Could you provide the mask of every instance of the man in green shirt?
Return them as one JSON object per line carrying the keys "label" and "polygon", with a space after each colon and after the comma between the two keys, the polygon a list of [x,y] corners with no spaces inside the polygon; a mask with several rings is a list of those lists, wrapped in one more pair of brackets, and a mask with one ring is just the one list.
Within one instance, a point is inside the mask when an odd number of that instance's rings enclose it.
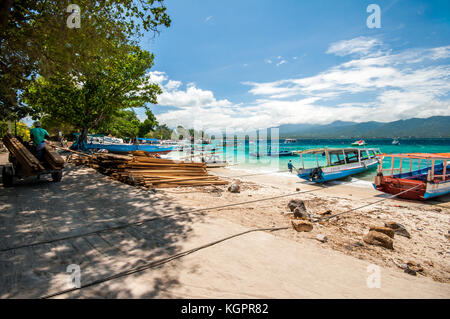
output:
{"label": "man in green shirt", "polygon": [[43,157],[45,147],[46,143],[46,138],[50,138],[48,133],[45,129],[41,128],[41,124],[38,120],[36,123],[35,121],[35,128],[31,129],[30,132],[30,136],[36,149],[37,156],[40,161]]}

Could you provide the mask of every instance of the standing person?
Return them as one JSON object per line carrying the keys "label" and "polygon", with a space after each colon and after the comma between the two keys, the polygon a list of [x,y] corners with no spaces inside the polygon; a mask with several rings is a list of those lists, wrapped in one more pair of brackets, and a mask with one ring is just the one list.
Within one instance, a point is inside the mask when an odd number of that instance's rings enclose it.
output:
{"label": "standing person", "polygon": [[291,161],[292,160],[289,160],[288,165],[288,169],[291,174],[293,170],[293,165]]}
{"label": "standing person", "polygon": [[38,120],[34,125],[35,126],[34,128],[30,130],[30,136],[36,149],[36,154],[38,159],[41,160],[43,157],[45,146],[47,142],[45,139],[50,137],[48,133],[45,129],[41,128],[41,124]]}

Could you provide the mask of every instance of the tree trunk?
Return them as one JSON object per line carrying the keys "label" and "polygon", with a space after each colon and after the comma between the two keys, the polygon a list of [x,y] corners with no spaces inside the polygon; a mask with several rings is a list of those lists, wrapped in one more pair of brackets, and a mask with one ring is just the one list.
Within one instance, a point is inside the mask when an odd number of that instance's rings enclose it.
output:
{"label": "tree trunk", "polygon": [[78,137],[77,146],[78,144],[78,149],[82,149],[84,146],[87,140],[88,130],[87,128],[83,128],[81,131],[80,135]]}

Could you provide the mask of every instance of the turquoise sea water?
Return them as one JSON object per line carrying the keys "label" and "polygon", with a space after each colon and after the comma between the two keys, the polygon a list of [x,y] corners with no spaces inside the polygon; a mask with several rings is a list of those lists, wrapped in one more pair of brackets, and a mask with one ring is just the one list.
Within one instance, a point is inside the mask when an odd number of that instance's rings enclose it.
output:
{"label": "turquoise sea water", "polygon": [[[267,156],[267,150],[271,149],[273,153],[280,151],[291,151],[325,147],[333,148],[352,147],[351,144],[355,140],[343,139],[299,139],[296,143],[290,144],[284,144],[284,140],[269,142],[260,142],[258,147],[256,141],[246,143],[242,140],[237,140],[237,146],[233,141],[229,141],[227,146],[223,147],[220,143],[213,143],[213,145],[204,145],[205,152],[214,148],[216,149],[216,155],[222,160],[226,160],[234,167],[253,171],[276,172],[287,170],[287,163],[291,160],[295,168],[302,168],[300,156],[277,157]],[[450,139],[400,139],[400,145],[392,145],[392,139],[371,139],[366,141],[367,146],[358,148],[379,148],[382,153],[390,154],[407,153],[450,153]],[[304,162],[305,168],[317,166],[315,156],[304,156]],[[376,170],[370,171],[354,177],[365,180],[373,180]],[[407,159],[403,161],[403,171],[410,170],[410,165]],[[319,156],[319,165],[326,166],[326,159]],[[418,161],[413,161],[411,165],[412,170],[417,169],[419,165]],[[390,167],[390,161],[385,161],[383,167],[386,168]],[[256,153],[259,148],[259,158],[250,155]],[[423,168],[426,163],[422,162],[421,167]],[[202,151],[198,150],[196,154]]]}

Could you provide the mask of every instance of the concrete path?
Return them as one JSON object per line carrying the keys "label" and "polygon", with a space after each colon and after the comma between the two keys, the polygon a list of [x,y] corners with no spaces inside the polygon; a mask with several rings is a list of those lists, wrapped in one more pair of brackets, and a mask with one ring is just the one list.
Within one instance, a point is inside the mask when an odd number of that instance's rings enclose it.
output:
{"label": "concrete path", "polygon": [[[179,206],[167,195],[155,194],[113,181],[86,168],[68,167],[60,184],[47,181],[29,181],[7,189],[0,187],[0,251],[0,291],[0,298],[37,298],[69,288],[67,266],[73,264],[81,266],[81,285],[127,270],[135,268],[246,230],[242,226],[217,218],[180,214],[189,208]],[[367,288],[367,279],[370,274],[367,270],[368,263],[330,250],[318,249],[306,242],[301,244],[262,232],[254,232],[237,237],[150,269],[60,296],[76,298],[162,298],[166,297],[197,298],[450,298],[450,285],[437,283],[428,278],[414,277],[392,270],[380,269],[380,288]],[[141,225],[24,248],[9,249],[35,242],[82,234],[156,216],[174,214],[178,214]]]}

